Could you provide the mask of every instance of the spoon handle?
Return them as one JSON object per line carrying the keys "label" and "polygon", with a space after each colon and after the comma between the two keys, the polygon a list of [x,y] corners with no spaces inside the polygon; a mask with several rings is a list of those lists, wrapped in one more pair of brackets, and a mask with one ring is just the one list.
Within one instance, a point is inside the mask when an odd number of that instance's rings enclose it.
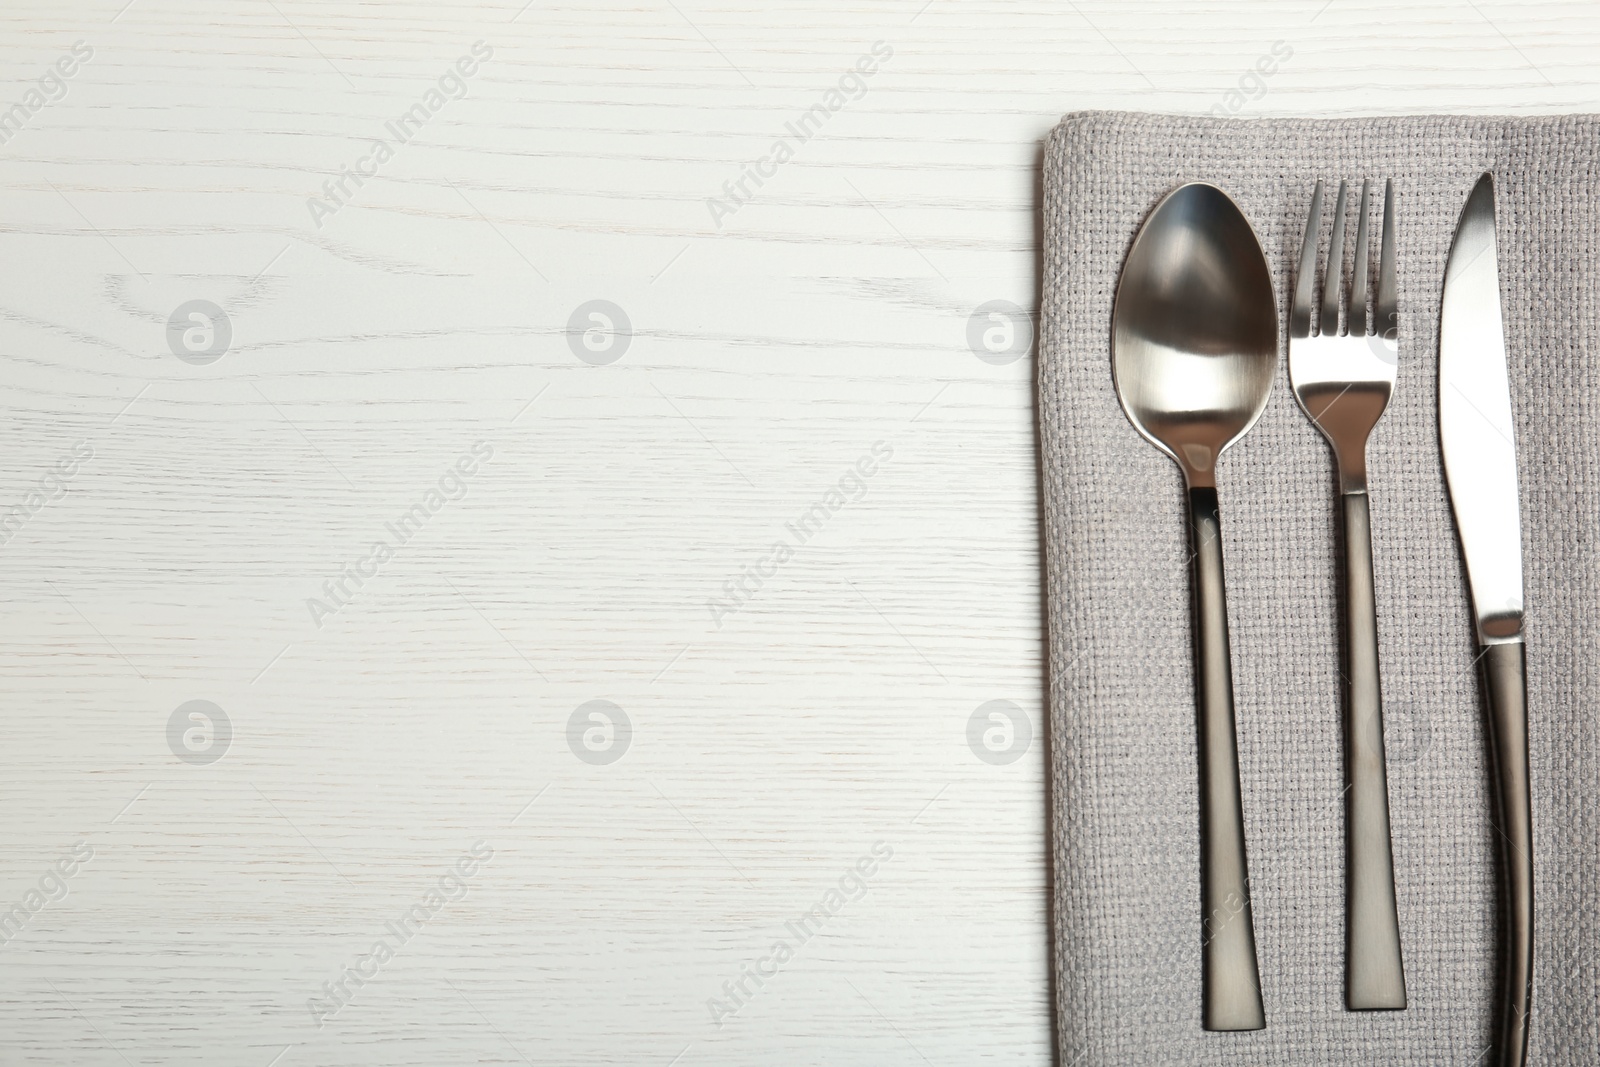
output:
{"label": "spoon handle", "polygon": [[1250,900],[1238,765],[1218,497],[1214,487],[1189,489],[1196,635],[1196,692],[1199,722],[1202,913],[1203,1027],[1213,1031],[1259,1030],[1265,1027]]}
{"label": "spoon handle", "polygon": [[1348,686],[1346,714],[1347,836],[1346,1001],[1349,1010],[1398,1010],[1406,1008],[1406,991],[1396,901],[1381,703],[1369,504],[1366,492],[1342,495],[1345,542],[1345,598]]}

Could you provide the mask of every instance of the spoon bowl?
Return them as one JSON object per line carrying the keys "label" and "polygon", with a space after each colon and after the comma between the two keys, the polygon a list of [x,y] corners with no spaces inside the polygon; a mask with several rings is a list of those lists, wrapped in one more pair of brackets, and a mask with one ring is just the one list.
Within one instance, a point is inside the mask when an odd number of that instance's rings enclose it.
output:
{"label": "spoon bowl", "polygon": [[1195,691],[1199,725],[1202,931],[1202,1022],[1209,1031],[1259,1030],[1265,1026],[1251,911],[1238,765],[1220,521],[1214,469],[1223,451],[1252,427],[1264,410],[1276,371],[1279,332],[1276,300],[1264,254],[1250,225],[1233,201],[1213,185],[1187,184],[1165,197],[1143,224],[1129,252],[1117,290],[1112,323],[1113,374],[1119,399],[1134,428],[1180,464],[1188,490],[1193,571]]}
{"label": "spoon bowl", "polygon": [[1165,197],[1143,224],[1126,259],[1115,300],[1112,331],[1113,371],[1118,397],[1134,428],[1178,462],[1190,487],[1215,486],[1215,467],[1221,452],[1248,431],[1265,409],[1277,367],[1278,319],[1270,272],[1254,231],[1234,202],[1216,186],[1191,182]]}

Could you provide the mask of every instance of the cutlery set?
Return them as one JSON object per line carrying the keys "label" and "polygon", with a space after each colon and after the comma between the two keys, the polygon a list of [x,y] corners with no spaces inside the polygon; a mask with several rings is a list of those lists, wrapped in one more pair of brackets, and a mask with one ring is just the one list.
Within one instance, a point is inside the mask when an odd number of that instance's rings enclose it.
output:
{"label": "cutlery set", "polygon": [[[1250,430],[1265,408],[1277,370],[1279,323],[1270,272],[1258,239],[1239,207],[1213,184],[1189,183],[1168,194],[1145,219],[1127,255],[1114,302],[1111,344],[1115,391],[1134,429],[1178,463],[1187,487],[1192,557],[1195,693],[1199,730],[1202,923],[1202,1021],[1207,1031],[1261,1030],[1265,1024],[1253,927],[1237,753],[1216,467],[1223,452]],[[1324,184],[1318,181],[1311,197],[1289,313],[1287,369],[1299,405],[1334,453],[1342,518],[1346,824],[1346,1007],[1351,1011],[1403,1010],[1407,999],[1395,889],[1382,718],[1366,445],[1393,392],[1400,353],[1396,277],[1395,189],[1385,182],[1376,274],[1372,270],[1372,182],[1361,183],[1350,285],[1344,286],[1349,184],[1339,183],[1323,285],[1317,285]],[[1525,1064],[1532,977],[1533,894],[1519,498],[1498,275],[1493,177],[1485,173],[1470,193],[1459,220],[1444,279],[1439,344],[1439,420],[1443,463],[1470,588],[1479,643],[1507,908],[1497,1061],[1501,1067]]]}

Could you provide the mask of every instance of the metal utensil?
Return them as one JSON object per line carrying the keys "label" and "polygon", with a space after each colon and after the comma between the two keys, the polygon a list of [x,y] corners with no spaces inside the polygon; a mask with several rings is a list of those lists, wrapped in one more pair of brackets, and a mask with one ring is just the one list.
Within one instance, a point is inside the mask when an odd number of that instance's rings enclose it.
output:
{"label": "metal utensil", "polygon": [[1526,1058],[1531,1001],[1534,905],[1519,490],[1497,262],[1495,194],[1492,175],[1485,173],[1474,187],[1462,211],[1447,264],[1441,311],[1439,409],[1443,461],[1472,598],[1487,703],[1490,744],[1504,866],[1507,913],[1498,1063],[1502,1067],[1522,1067]]}
{"label": "metal utensil", "polygon": [[[1346,1005],[1351,1010],[1405,1009],[1406,991],[1395,892],[1382,717],[1366,455],[1367,439],[1387,406],[1396,379],[1398,344],[1393,185],[1386,184],[1379,270],[1373,297],[1373,322],[1368,321],[1370,182],[1363,182],[1348,308],[1342,290],[1348,184],[1340,182],[1319,315],[1315,285],[1324,185],[1319,180],[1313,194],[1302,246],[1290,318],[1289,366],[1292,389],[1308,417],[1330,443],[1336,459],[1344,532],[1344,595],[1347,681],[1345,758],[1347,821]],[[1341,311],[1347,324],[1341,333]]]}
{"label": "metal utensil", "polygon": [[1203,930],[1203,1024],[1207,1030],[1256,1030],[1264,1027],[1249,890],[1238,764],[1215,466],[1222,452],[1251,428],[1266,406],[1277,364],[1278,322],[1270,272],[1256,235],[1234,202],[1214,186],[1198,183],[1181,186],[1164,198],[1142,225],[1127,256],[1115,298],[1112,327],[1112,359],[1116,390],[1126,415],[1139,432],[1178,463],[1187,485],[1193,553],[1196,695],[1199,717]]}

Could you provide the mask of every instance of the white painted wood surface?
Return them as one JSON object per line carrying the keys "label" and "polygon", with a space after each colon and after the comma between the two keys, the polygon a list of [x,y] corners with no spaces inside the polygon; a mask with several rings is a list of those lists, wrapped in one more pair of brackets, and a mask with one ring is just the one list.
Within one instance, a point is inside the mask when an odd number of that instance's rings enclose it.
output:
{"label": "white painted wood surface", "polygon": [[[1600,11],[1588,2],[1049,3],[994,0],[769,6],[709,0],[652,3],[30,2],[0,12],[7,123],[0,151],[0,510],[1,667],[10,708],[0,776],[0,1065],[1037,1064],[1051,1061],[1040,571],[1030,357],[997,366],[968,349],[968,317],[986,301],[1036,306],[1039,143],[1062,112],[1085,108],[1332,114],[1409,110],[1550,111],[1595,107]],[[569,344],[568,317],[596,298],[624,308],[633,334],[616,362],[591,366]],[[991,765],[968,748],[968,721],[989,700],[1014,701],[1034,735],[1019,760]],[[221,307],[233,334],[222,358],[203,366],[174,356],[166,321],[194,299]],[[568,719],[589,700],[613,701],[633,725],[621,759],[586,763],[568,742]],[[169,741],[168,719],[193,699],[221,707],[233,731],[220,760]],[[785,132],[882,41],[877,67],[804,144]],[[405,939],[388,931],[473,847],[490,855]],[[732,215],[707,205],[783,137],[794,150]],[[801,545],[787,527],[842,482],[849,498]],[[426,496],[477,443],[491,453],[446,501]],[[421,528],[375,567],[370,547],[417,504]],[[338,609],[322,586],[361,559],[370,573]],[[376,972],[337,1007],[323,987],[349,966]],[[838,907],[803,944],[789,924],[820,903]],[[323,185],[360,164],[377,173],[330,199]],[[734,613],[723,583],[768,570]],[[1249,72],[1281,40],[1294,54],[1257,82]],[[721,1008],[748,965],[776,972]],[[865,860],[857,898],[825,896]],[[399,946],[381,966],[363,958],[383,936]],[[388,126],[409,112],[421,125],[401,144]]]}

